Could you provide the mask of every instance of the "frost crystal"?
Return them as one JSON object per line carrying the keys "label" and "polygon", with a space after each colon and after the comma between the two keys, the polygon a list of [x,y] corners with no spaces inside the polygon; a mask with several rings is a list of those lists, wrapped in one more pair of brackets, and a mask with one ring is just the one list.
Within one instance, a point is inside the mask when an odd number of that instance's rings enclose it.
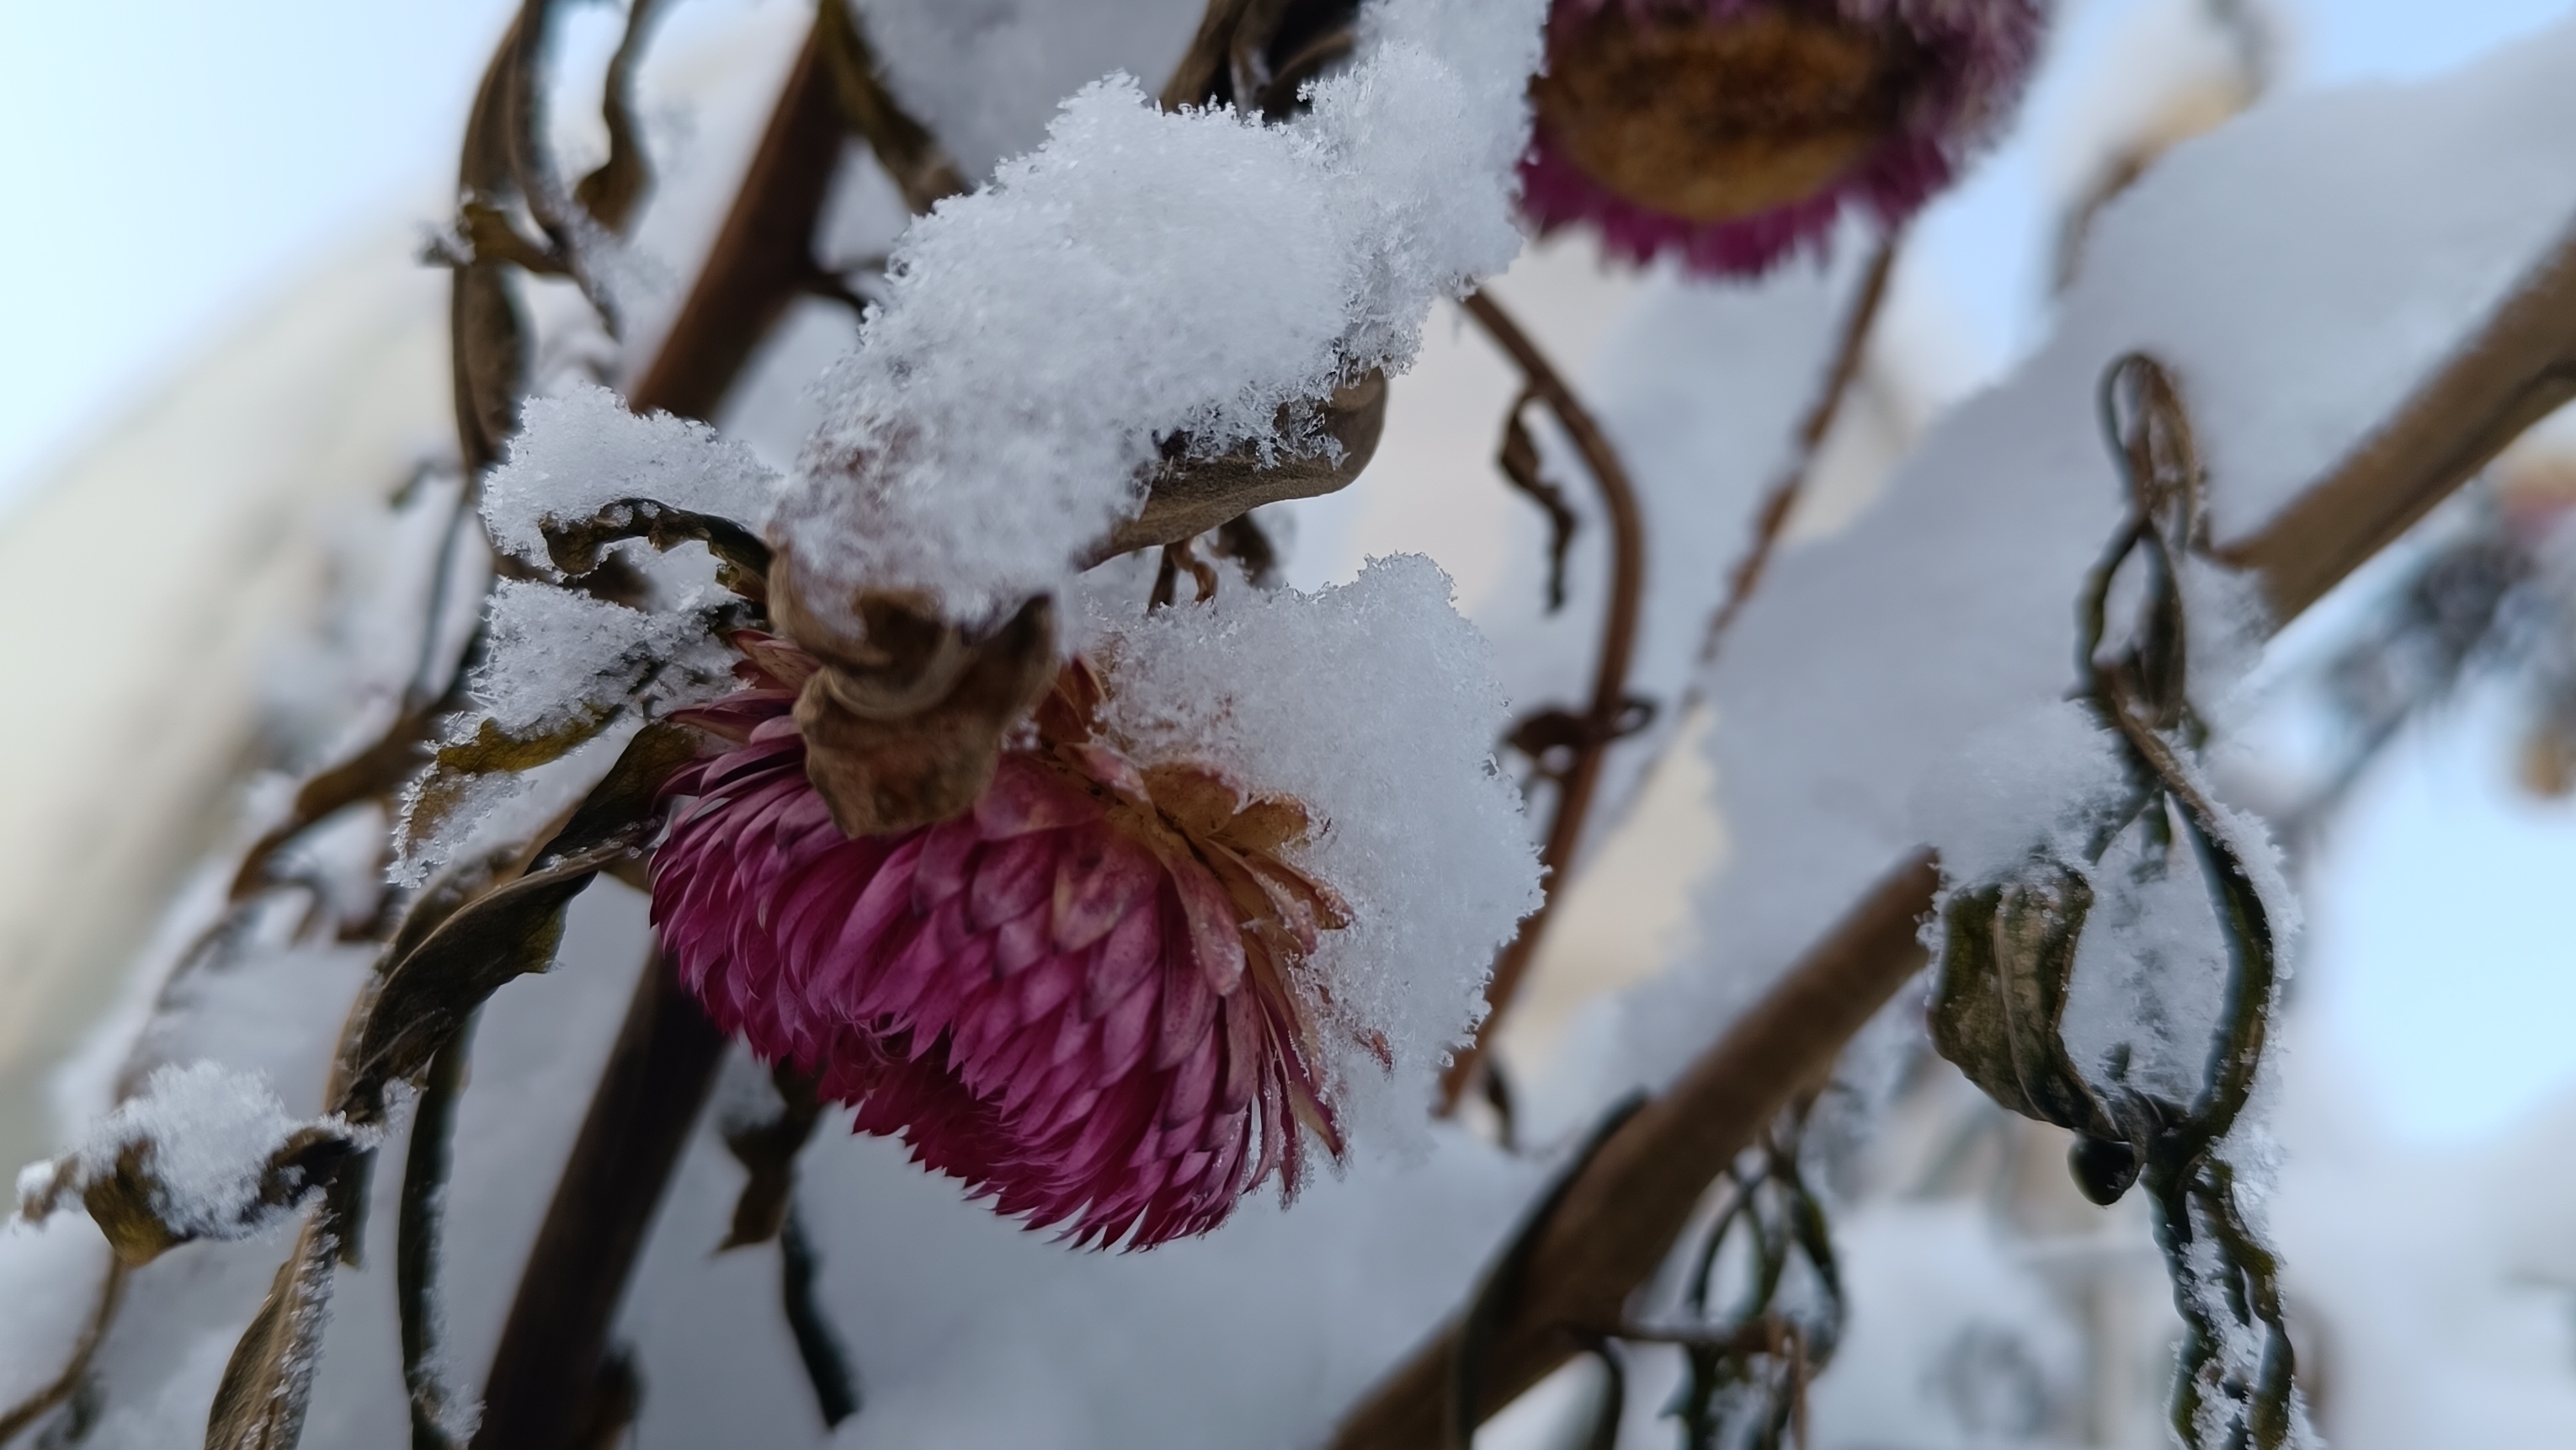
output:
{"label": "frost crystal", "polygon": [[908,232],[894,254],[886,299],[830,382],[834,402],[780,514],[783,536],[828,599],[859,589],[920,591],[958,618],[982,618],[1065,581],[1082,551],[1141,504],[1139,474],[1157,459],[1158,440],[1186,431],[1194,451],[1299,445],[1278,428],[1280,414],[1373,367],[1408,364],[1429,303],[1509,263],[1520,241],[1509,220],[1510,167],[1527,129],[1522,87],[1537,54],[1537,4],[1396,0],[1371,13],[1362,60],[1314,89],[1311,116],[1270,126],[1228,110],[1161,113],[1128,76],[1095,83],[1067,101],[1038,150],[1004,164],[987,190],[945,203]]}
{"label": "frost crystal", "polygon": [[[713,594],[687,595],[676,608],[646,612],[535,582],[503,580],[494,589],[487,617],[487,656],[470,681],[478,709],[459,716],[446,731],[440,768],[422,775],[405,792],[393,880],[412,887],[477,842],[522,841],[571,804],[603,774],[644,719],[711,698],[730,686],[732,656],[707,628]],[[512,741],[559,748],[555,756],[521,769],[496,753],[489,768],[444,769],[453,753],[472,761]]]}
{"label": "frost crystal", "polygon": [[1383,1041],[1395,1073],[1356,1058],[1338,1063],[1336,1090],[1355,1119],[1354,1137],[1401,1135],[1420,1121],[1420,1096],[1449,1049],[1473,1025],[1491,955],[1540,899],[1538,866],[1519,817],[1518,792],[1490,758],[1508,716],[1483,638],[1451,606],[1449,580],[1428,558],[1403,556],[1372,561],[1352,583],[1309,595],[1226,590],[1214,602],[1106,625],[1094,643],[1113,682],[1104,721],[1147,766],[1159,760],[1207,762],[1235,774],[1252,792],[1294,795],[1324,824],[1309,844],[1284,854],[1349,898],[1354,925],[1327,935],[1314,961],[1346,1023]]}
{"label": "frost crystal", "polygon": [[623,500],[646,499],[691,512],[718,515],[757,530],[768,517],[779,480],[744,444],[719,437],[708,425],[666,414],[636,415],[614,392],[585,384],[562,397],[528,399],[506,461],[486,480],[483,515],[497,548],[530,561],[547,558],[544,528],[551,521],[584,522]]}
{"label": "frost crystal", "polygon": [[[693,609],[646,612],[539,583],[504,580],[495,587],[488,615],[488,657],[473,679],[472,690],[486,717],[512,738],[527,738],[594,719],[643,694],[653,694],[665,675],[686,674],[688,645],[707,634]],[[730,665],[720,646],[710,646],[704,661],[720,677]]]}

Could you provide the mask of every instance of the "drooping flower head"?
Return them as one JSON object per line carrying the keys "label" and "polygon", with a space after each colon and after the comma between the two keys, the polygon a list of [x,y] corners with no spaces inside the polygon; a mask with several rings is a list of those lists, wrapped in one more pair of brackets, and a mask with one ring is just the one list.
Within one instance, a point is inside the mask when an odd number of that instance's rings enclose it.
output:
{"label": "drooping flower head", "polygon": [[1321,1085],[1318,989],[1300,974],[1320,935],[1349,921],[1340,897],[1278,854],[1318,825],[1295,799],[1249,794],[1218,769],[1164,763],[1140,770],[1097,725],[1101,683],[1081,660],[1069,665],[969,811],[942,822],[883,835],[845,836],[807,776],[806,747],[792,709],[817,662],[784,640],[745,632],[751,689],[682,716],[732,745],[675,776],[666,792],[679,803],[653,872],[653,917],[684,980],[720,1026],[816,1078],[823,1096],[856,1106],[856,1130],[902,1136],[918,1158],[1035,1227],[1062,1224],[1077,1242],[1143,1247],[1211,1229],[1271,1173],[1293,1194],[1305,1171],[1301,1126],[1338,1158],[1341,1131]]}
{"label": "drooping flower head", "polygon": [[1598,225],[1611,252],[1641,263],[1665,254],[1702,273],[1756,274],[1802,247],[1821,247],[1846,205],[1863,205],[1887,225],[1901,220],[1948,183],[2019,91],[2038,47],[2041,0],[1556,0],[1548,22],[1546,71],[1531,86],[1536,125],[1522,168],[1523,208],[1543,232],[1586,221]]}

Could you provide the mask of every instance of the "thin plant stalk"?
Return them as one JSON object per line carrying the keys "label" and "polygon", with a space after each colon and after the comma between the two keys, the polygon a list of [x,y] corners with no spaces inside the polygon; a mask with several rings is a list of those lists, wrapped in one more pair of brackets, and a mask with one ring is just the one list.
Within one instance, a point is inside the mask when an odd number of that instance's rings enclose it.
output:
{"label": "thin plant stalk", "polygon": [[1589,704],[1571,761],[1556,781],[1552,813],[1541,856],[1547,883],[1541,903],[1498,957],[1486,990],[1487,1014],[1474,1040],[1460,1050],[1441,1081],[1441,1112],[1451,1112],[1480,1073],[1483,1060],[1533,962],[1555,904],[1579,850],[1607,754],[1629,710],[1628,682],[1641,618],[1647,565],[1642,511],[1627,470],[1603,430],[1533,340],[1486,291],[1465,298],[1463,308],[1522,371],[1529,392],[1547,405],[1584,461],[1598,489],[1611,530],[1611,586]]}
{"label": "thin plant stalk", "polygon": [[1753,541],[1730,575],[1728,593],[1710,619],[1698,660],[1704,670],[1715,658],[1723,638],[1759,586],[1790,518],[1811,482],[1819,454],[1860,371],[1870,336],[1885,296],[1902,235],[1892,231],[1880,242],[1846,316],[1829,370],[1796,435],[1794,455],[1767,492],[1756,517]]}

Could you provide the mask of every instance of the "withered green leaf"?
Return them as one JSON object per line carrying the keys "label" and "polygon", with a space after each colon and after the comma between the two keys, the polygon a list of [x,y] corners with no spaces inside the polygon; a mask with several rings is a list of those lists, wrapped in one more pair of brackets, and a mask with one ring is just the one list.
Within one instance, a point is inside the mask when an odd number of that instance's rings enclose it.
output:
{"label": "withered green leaf", "polygon": [[300,1439],[328,1312],[341,1225],[327,1204],[304,1223],[264,1302],[237,1344],[217,1389],[208,1417],[206,1450],[291,1450]]}
{"label": "withered green leaf", "polygon": [[2078,942],[2094,898],[2085,875],[2063,863],[2035,859],[2011,880],[1953,894],[1945,913],[1944,966],[1931,1008],[1931,1033],[1935,1048],[1999,1104],[2035,1119],[2099,1138],[2117,1139],[2121,1131],[2072,1063],[2060,1034]]}

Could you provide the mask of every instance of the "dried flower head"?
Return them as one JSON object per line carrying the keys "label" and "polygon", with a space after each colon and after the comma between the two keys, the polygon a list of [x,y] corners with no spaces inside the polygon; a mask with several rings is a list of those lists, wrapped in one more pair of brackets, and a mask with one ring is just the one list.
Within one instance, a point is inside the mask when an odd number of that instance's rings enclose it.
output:
{"label": "dried flower head", "polygon": [[683,771],[667,789],[680,803],[653,872],[653,916],[683,978],[717,1022],[769,1060],[787,1060],[817,1078],[823,1096],[855,1105],[857,1131],[901,1135],[924,1164],[956,1176],[1032,1227],[1063,1224],[1076,1242],[1143,1247],[1211,1229],[1273,1171],[1292,1195],[1305,1173],[1300,1123],[1338,1157],[1342,1139],[1319,1078],[1318,994],[1300,973],[1320,934],[1348,922],[1339,896],[1280,856],[1314,826],[1298,801],[1248,793],[1220,771],[1176,765],[1141,770],[1094,727],[1101,685],[1083,662],[1070,664],[967,812],[934,824],[880,835],[844,835],[809,776],[799,691],[810,699],[819,664],[787,641],[745,633],[754,688],[685,716],[733,747]]}
{"label": "dried flower head", "polygon": [[1532,84],[1536,129],[1522,168],[1524,209],[1543,232],[1579,222],[1597,222],[1611,251],[1642,263],[1664,253],[1703,273],[1755,274],[1803,246],[1821,246],[1846,203],[1858,202],[1893,224],[1942,188],[2018,91],[2037,49],[2041,18],[2037,0],[1557,0],[1549,19],[1547,71]]}

